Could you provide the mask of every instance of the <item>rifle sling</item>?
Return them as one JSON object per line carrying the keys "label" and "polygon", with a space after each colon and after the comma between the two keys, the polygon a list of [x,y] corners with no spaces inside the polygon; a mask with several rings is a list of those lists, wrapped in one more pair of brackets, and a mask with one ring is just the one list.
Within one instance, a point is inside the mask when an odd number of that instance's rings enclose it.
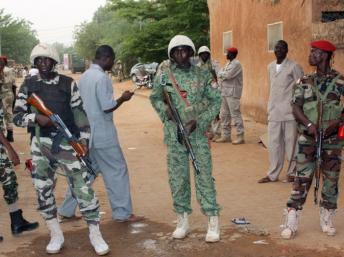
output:
{"label": "rifle sling", "polygon": [[187,105],[185,106],[189,106],[191,105],[189,101],[185,98],[183,97],[179,86],[175,78],[175,77],[172,72],[170,68],[169,70],[169,78],[171,82],[173,87],[180,97],[184,102]]}

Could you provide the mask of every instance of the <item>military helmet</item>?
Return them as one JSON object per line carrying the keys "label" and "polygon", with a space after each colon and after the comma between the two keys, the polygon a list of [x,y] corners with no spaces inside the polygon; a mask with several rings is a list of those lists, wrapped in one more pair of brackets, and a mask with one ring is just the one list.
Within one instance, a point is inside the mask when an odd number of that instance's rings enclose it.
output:
{"label": "military helmet", "polygon": [[58,63],[60,62],[60,59],[58,53],[54,47],[48,44],[44,43],[39,43],[39,44],[35,46],[31,52],[30,57],[30,61],[33,65],[34,64],[34,60],[38,57],[47,57],[52,59]]}
{"label": "military helmet", "polygon": [[198,51],[198,55],[202,53],[209,53],[210,54],[211,53],[209,48],[206,46],[201,46]]}
{"label": "military helmet", "polygon": [[196,52],[194,44],[190,38],[186,36],[182,35],[175,35],[171,40],[168,46],[168,56],[171,60],[171,58],[170,54],[173,48],[180,46],[190,46],[193,51],[193,56]]}

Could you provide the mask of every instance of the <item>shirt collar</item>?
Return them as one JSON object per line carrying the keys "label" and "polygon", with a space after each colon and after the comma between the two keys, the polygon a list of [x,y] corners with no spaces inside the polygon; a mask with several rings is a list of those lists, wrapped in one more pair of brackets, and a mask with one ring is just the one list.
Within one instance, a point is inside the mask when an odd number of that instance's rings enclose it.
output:
{"label": "shirt collar", "polygon": [[105,72],[100,65],[94,63],[92,64],[91,64],[90,68],[102,71],[103,72]]}

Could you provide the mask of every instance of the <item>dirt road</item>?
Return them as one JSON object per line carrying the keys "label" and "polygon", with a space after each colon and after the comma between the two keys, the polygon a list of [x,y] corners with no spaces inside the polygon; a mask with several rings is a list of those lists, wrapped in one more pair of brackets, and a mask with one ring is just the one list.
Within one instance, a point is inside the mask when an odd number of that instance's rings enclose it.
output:
{"label": "dirt road", "polygon": [[[336,237],[329,238],[320,231],[318,208],[314,206],[310,195],[301,219],[299,235],[293,241],[284,241],[279,238],[279,226],[282,222],[282,212],[290,192],[290,184],[279,182],[262,185],[257,183],[258,179],[265,175],[268,164],[267,150],[258,144],[259,136],[265,132],[267,126],[245,119],[247,144],[236,146],[225,144],[212,144],[212,149],[218,201],[222,207],[221,217],[222,241],[215,244],[204,244],[207,220],[201,213],[194,194],[192,203],[194,211],[190,218],[192,232],[188,238],[182,241],[170,240],[170,233],[173,229],[175,217],[172,206],[165,161],[166,149],[162,142],[162,126],[148,100],[149,90],[137,90],[133,99],[117,110],[114,116],[120,139],[129,167],[133,202],[135,213],[143,214],[148,218],[147,222],[136,224],[118,224],[111,220],[111,213],[102,181],[98,178],[94,188],[101,202],[102,220],[102,231],[111,248],[110,256],[128,257],[163,256],[178,256],[182,257],[211,256],[251,257],[256,256],[314,256],[317,250],[316,256],[343,256],[344,226],[343,211],[339,208],[336,221],[338,232]],[[0,256],[45,256],[44,248],[48,240],[47,231],[37,211],[36,196],[29,176],[22,166],[17,169],[19,180],[20,204],[29,220],[39,220],[41,224],[39,230],[14,238],[10,233],[9,219],[4,201],[0,201],[0,230],[5,239],[0,245]],[[86,226],[83,220],[62,224],[66,239],[66,244],[60,256],[95,256],[89,243]],[[16,128],[14,148],[19,152],[22,162],[29,157],[28,140],[25,130]],[[63,177],[59,177],[56,193],[57,203],[61,202],[66,188],[66,184]],[[244,228],[236,227],[230,220],[235,217],[245,217],[251,221],[251,226]],[[115,85],[116,96],[123,90],[132,88],[131,81]],[[340,197],[339,206],[343,207],[343,197]]]}

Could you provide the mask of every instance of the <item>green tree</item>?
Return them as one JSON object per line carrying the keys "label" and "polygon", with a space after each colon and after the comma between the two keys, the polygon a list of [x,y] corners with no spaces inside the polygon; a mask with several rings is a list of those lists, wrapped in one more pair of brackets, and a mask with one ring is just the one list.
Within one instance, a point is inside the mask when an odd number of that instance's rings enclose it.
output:
{"label": "green tree", "polygon": [[18,63],[22,63],[26,64],[29,63],[29,58],[32,48],[39,42],[36,36],[36,32],[31,28],[31,23],[23,19],[14,18],[10,15],[5,13],[4,9],[0,9],[0,24],[1,50],[2,54],[8,56],[9,59],[14,59]]}
{"label": "green tree", "polygon": [[91,22],[82,24],[75,30],[75,47],[79,54],[89,59],[93,58],[95,50],[99,45],[104,44],[110,45],[115,49],[117,59],[121,59],[124,63],[127,69],[137,62],[159,62],[167,58],[167,47],[170,40],[174,35],[181,34],[189,36],[193,41],[197,47],[209,44],[209,19],[207,1],[201,0],[108,0],[106,6],[98,9],[95,13]]}
{"label": "green tree", "polygon": [[183,34],[189,36],[193,41],[197,47],[209,44],[209,16],[207,2],[206,0],[158,0],[154,1],[146,0],[111,0],[109,7],[118,12],[120,16],[125,17],[133,21],[133,24],[136,24],[136,30],[125,38],[124,54],[134,54],[142,59],[142,61],[160,61],[167,58],[167,46],[170,39],[177,34]]}

